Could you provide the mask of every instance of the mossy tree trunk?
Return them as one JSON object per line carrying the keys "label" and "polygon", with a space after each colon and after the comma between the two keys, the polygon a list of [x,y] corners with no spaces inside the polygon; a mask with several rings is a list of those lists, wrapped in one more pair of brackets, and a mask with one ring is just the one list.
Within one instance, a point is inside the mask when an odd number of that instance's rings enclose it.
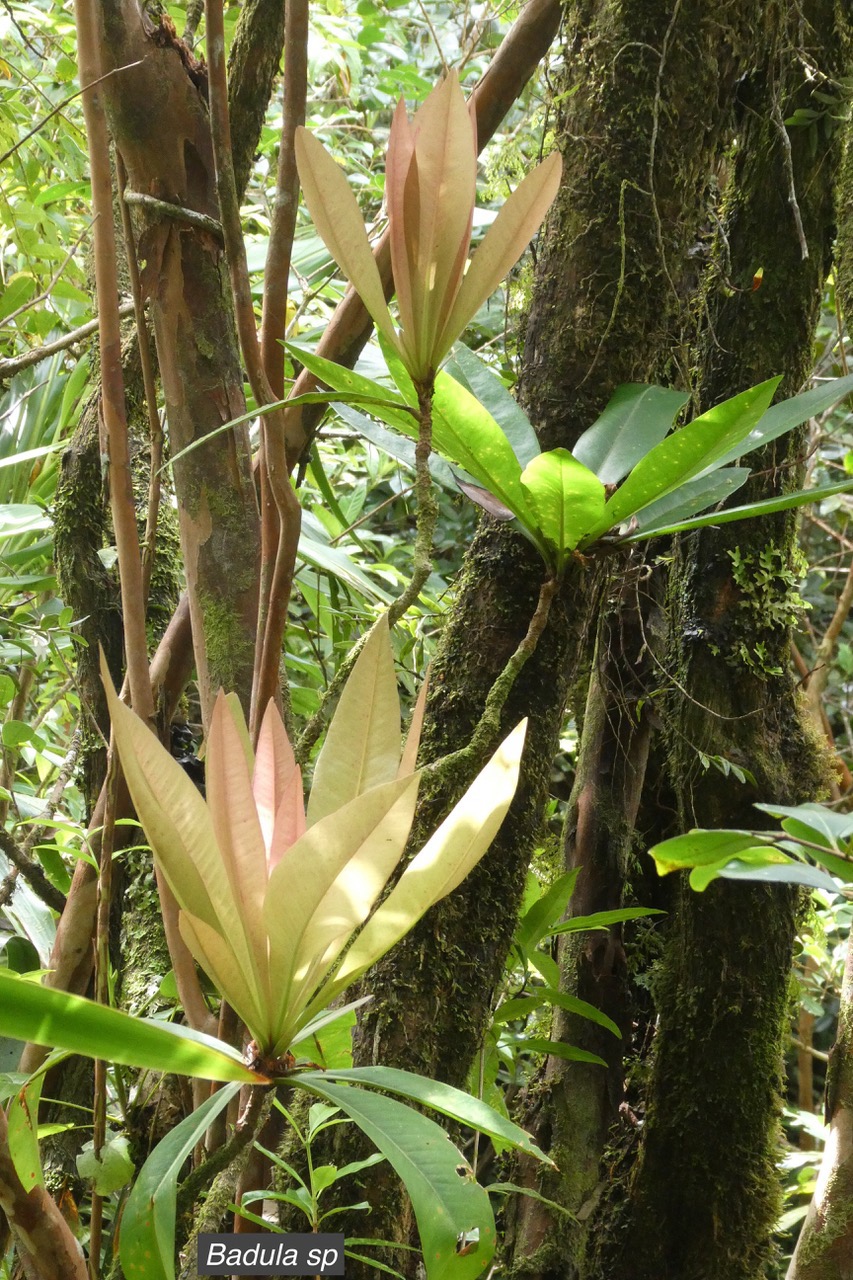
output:
{"label": "mossy tree trunk", "polygon": [[[726,106],[742,68],[732,49],[748,46],[754,6],[696,0],[679,7],[677,23],[669,3],[597,1],[566,6],[566,72],[559,90],[558,138],[564,153],[564,182],[542,239],[522,379],[522,396],[544,447],[570,446],[598,414],[619,382],[649,380],[686,364],[684,296],[689,296],[696,275],[692,251],[704,221],[709,181],[729,121]],[[505,709],[504,730],[528,713],[531,725],[518,797],[483,866],[446,902],[439,905],[369,979],[374,999],[363,1020],[357,1052],[360,1061],[379,1060],[422,1071],[462,1084],[489,1022],[492,996],[509,947],[530,854],[539,836],[549,774],[575,669],[585,667],[597,620],[587,604],[599,575],[575,565],[557,598],[547,630]],[[489,689],[528,623],[543,572],[537,558],[516,533],[486,520],[468,553],[459,596],[448,620],[434,668],[422,759],[429,761],[466,744]],[[454,775],[420,805],[420,830],[469,781]],[[372,1224],[380,1234],[400,1226],[398,1202],[382,1184],[383,1222]],[[582,707],[585,680],[576,683]]]}
{"label": "mossy tree trunk", "polygon": [[[634,1280],[757,1280],[766,1273],[780,1200],[775,1169],[781,1063],[789,1010],[789,983],[797,899],[793,891],[718,883],[699,896],[681,884],[656,989],[658,1027],[641,1144],[625,1203],[603,1215],[598,1227],[598,1258],[585,1274]],[[780,395],[796,393],[810,371],[813,335],[830,258],[837,142],[820,129],[784,129],[782,122],[798,108],[816,105],[810,90],[825,92],[847,71],[851,23],[841,4],[817,0],[804,11],[767,6],[768,30],[775,33],[738,94],[744,114],[712,260],[704,285],[699,373],[703,408],[777,373],[784,374]],[[671,682],[666,719],[670,771],[680,826],[761,826],[754,800],[793,802],[814,798],[826,783],[820,748],[805,727],[789,663],[799,575],[795,517],[787,516],[705,530],[681,543],[670,581],[671,642],[666,664]],[[773,444],[753,461],[756,473],[740,502],[794,487],[801,474],[800,439],[796,437]],[[743,784],[704,764],[702,755],[727,759],[750,770],[756,785]],[[761,287],[753,291],[752,279],[763,266]],[[804,86],[803,65],[817,70]]]}

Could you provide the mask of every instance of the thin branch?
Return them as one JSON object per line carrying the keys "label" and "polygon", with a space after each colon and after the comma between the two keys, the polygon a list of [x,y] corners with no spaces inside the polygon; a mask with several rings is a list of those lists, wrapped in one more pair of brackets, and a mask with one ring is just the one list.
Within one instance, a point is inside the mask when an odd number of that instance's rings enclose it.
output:
{"label": "thin branch", "polygon": [[809,250],[804,230],[796,189],[792,149],[789,135],[782,116],[778,97],[774,92],[772,106],[772,116],[779,135],[782,148],[782,158],[788,185],[788,202],[792,212],[803,262],[809,258]]}
{"label": "thin branch", "polygon": [[[18,356],[0,359],[0,379],[5,380],[12,377],[36,364],[76,345],[97,332],[99,328],[100,318],[96,317],[74,330],[67,333],[61,337]],[[119,304],[118,315],[123,318],[133,313],[134,308],[133,303],[127,301]]]}
{"label": "thin branch", "polygon": [[83,95],[83,108],[89,151],[93,209],[95,214],[94,243],[95,272],[100,324],[102,409],[109,462],[111,508],[119,562],[126,658],[133,709],[146,721],[154,718],[149,676],[144,611],[142,603],[142,573],[127,438],[127,426],[121,358],[121,339],[109,145],[102,95],[98,87],[100,76],[97,21],[92,0],[75,0],[80,80],[90,86]]}
{"label": "thin branch", "polygon": [[222,225],[219,221],[201,212],[130,189],[123,189],[122,196],[124,203],[144,207],[154,214],[198,228],[214,236],[220,244],[224,242]]}
{"label": "thin branch", "polygon": [[808,683],[807,692],[808,702],[814,716],[819,716],[823,695],[827,685],[830,667],[841,632],[853,605],[853,560],[851,562],[846,580],[837,601],[834,613],[816,649],[814,667]]}
{"label": "thin branch", "polygon": [[40,864],[29,856],[25,848],[18,845],[9,832],[0,827],[0,850],[13,866],[15,873],[20,874],[42,901],[59,913],[63,911],[66,901],[65,897],[48,879]]}

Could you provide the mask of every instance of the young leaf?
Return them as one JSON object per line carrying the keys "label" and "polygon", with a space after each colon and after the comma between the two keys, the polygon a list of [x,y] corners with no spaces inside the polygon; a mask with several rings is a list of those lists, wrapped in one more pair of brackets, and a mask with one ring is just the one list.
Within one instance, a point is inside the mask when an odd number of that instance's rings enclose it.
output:
{"label": "young leaf", "polygon": [[546,934],[549,928],[565,913],[579,874],[579,868],[560,875],[554,883],[538,897],[526,913],[522,916],[516,929],[514,941],[525,953],[532,952]]}
{"label": "young leaf", "polygon": [[[474,1280],[487,1268],[495,1249],[495,1224],[488,1197],[464,1159],[445,1134],[433,1121],[395,1100],[347,1084],[331,1083],[325,1075],[302,1073],[289,1077],[289,1083],[322,1097],[345,1112],[385,1156],[403,1182],[412,1203],[421,1239],[427,1280]],[[464,1256],[457,1253],[457,1240],[461,1234],[479,1232],[477,1247]]]}
{"label": "young leaf", "polygon": [[471,476],[517,515],[523,518],[527,515],[527,506],[520,484],[521,467],[506,436],[492,416],[473,395],[443,371],[436,376],[433,403],[433,440],[435,449],[449,460],[462,466]]}
{"label": "young leaf", "polygon": [[387,617],[384,613],[370,631],[343,690],[316,763],[307,814],[309,825],[344,805],[366,790],[393,779],[397,775],[402,749],[399,701]]}
{"label": "young leaf", "polygon": [[141,1169],[122,1213],[119,1239],[121,1264],[126,1277],[142,1277],[146,1280],[175,1280],[174,1258],[177,1181],[183,1165],[214,1119],[236,1095],[240,1085],[232,1084],[219,1089],[159,1142]]}
{"label": "young leaf", "polygon": [[579,544],[590,529],[600,524],[605,507],[605,489],[598,477],[564,449],[559,448],[537,455],[527,466],[521,476],[521,485],[534,518],[536,530],[555,552],[555,567],[561,570],[568,554]]}
{"label": "young leaf", "polygon": [[687,833],[664,841],[652,847],[649,851],[655,862],[660,877],[675,871],[733,859],[749,851],[766,849],[773,839],[763,841],[751,832],[695,829]]}
{"label": "young leaf", "polygon": [[689,394],[652,385],[624,384],[617,387],[599,418],[580,437],[572,450],[574,457],[592,471],[606,484],[618,483],[655,446],[667,436],[677,415],[690,398]]}

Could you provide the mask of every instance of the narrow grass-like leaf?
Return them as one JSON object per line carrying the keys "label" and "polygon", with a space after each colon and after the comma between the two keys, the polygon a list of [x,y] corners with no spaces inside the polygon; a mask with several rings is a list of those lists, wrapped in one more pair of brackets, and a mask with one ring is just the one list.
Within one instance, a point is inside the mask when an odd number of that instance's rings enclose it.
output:
{"label": "narrow grass-like leaf", "polygon": [[603,1066],[608,1065],[601,1057],[590,1052],[561,1042],[546,1039],[525,1037],[516,1042],[514,1047],[517,1052],[529,1052],[557,1057],[563,1060],[590,1063]]}
{"label": "narrow grass-like leaf", "polygon": [[637,907],[603,911],[592,914],[573,917],[548,929],[545,936],[552,937],[562,934],[609,928],[614,924],[630,921],[664,913],[659,909]]}
{"label": "narrow grass-like leaf", "polygon": [[767,410],[747,437],[717,461],[717,466],[722,466],[752,452],[805,422],[810,418],[824,413],[853,392],[853,373],[845,377],[830,380],[824,384],[774,405]]}
{"label": "narrow grass-like leaf", "polygon": [[[343,1110],[385,1156],[403,1182],[413,1206],[421,1241],[427,1280],[474,1280],[487,1269],[495,1250],[495,1224],[488,1198],[465,1159],[435,1122],[397,1101],[347,1084],[333,1083],[318,1073],[291,1076],[289,1083],[319,1096]],[[479,1232],[477,1248],[463,1256],[456,1251],[459,1235]]]}
{"label": "narrow grass-like leaf", "polygon": [[663,387],[639,384],[623,384],[617,387],[601,415],[579,438],[572,451],[576,459],[590,469],[605,484],[618,483],[654,447],[667,436],[677,415],[690,398],[689,394]]}
{"label": "narrow grass-like leaf", "polygon": [[822,501],[828,498],[853,491],[853,477],[836,484],[796,492],[738,507],[730,508],[678,522],[652,527],[626,537],[625,542],[632,542],[663,534],[688,531],[699,528],[759,517]]}
{"label": "narrow grass-like leaf", "polygon": [[142,1167],[122,1213],[119,1241],[121,1265],[127,1280],[175,1280],[174,1260],[177,1181],[183,1165],[214,1119],[235,1096],[240,1086],[232,1083],[218,1090],[160,1141]]}

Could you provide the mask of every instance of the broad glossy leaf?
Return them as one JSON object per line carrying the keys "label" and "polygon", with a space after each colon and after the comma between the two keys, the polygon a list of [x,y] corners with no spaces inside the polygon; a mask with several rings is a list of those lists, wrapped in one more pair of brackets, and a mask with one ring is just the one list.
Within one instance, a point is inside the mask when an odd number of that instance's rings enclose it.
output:
{"label": "broad glossy leaf", "polygon": [[336,261],[361,298],[369,314],[391,343],[397,345],[397,337],[385,299],[381,279],[368,240],[360,210],[343,172],[319,141],[306,128],[299,126],[296,131],[295,152],[301,185],[313,222]]}
{"label": "broad glossy leaf", "polygon": [[556,568],[562,568],[567,556],[584,538],[590,529],[600,525],[605,507],[605,489],[598,477],[564,449],[559,448],[537,455],[527,466],[521,476],[521,484],[537,530],[554,551]]}
{"label": "broad glossy leaf", "polygon": [[122,1213],[119,1239],[121,1267],[129,1280],[175,1280],[174,1256],[177,1183],[179,1175],[187,1159],[217,1115],[230,1103],[241,1086],[231,1083],[218,1090],[160,1141],[142,1167]]}
{"label": "broad glossy leaf", "polygon": [[455,889],[485,853],[497,833],[514,795],[526,728],[525,719],[506,739],[435,833],[409,864],[392,891],[376,911],[350,948],[331,986],[332,993],[342,989],[365,971],[392,947],[432,905]]}
{"label": "broad glossy leaf", "polygon": [[322,1078],[362,1085],[400,1095],[464,1124],[548,1164],[554,1163],[538,1148],[524,1130],[479,1099],[455,1087],[412,1073],[380,1065],[325,1072]]}
{"label": "broad glossy leaf", "polygon": [[506,436],[492,416],[473,395],[442,370],[436,377],[433,401],[433,443],[438,452],[451,461],[458,464],[516,514],[529,520],[527,503],[520,485],[521,467]]}
{"label": "broad glossy leaf", "polygon": [[315,766],[307,814],[309,826],[346,804],[364,791],[391,780],[397,775],[402,749],[399,700],[387,616],[383,614],[370,631],[343,690]]}
{"label": "broad glossy leaf", "polygon": [[792,862],[773,864],[747,864],[736,860],[719,870],[718,875],[725,879],[743,879],[763,883],[785,883],[820,889],[836,895],[840,891],[837,884],[824,870],[799,862]]}
{"label": "broad glossy leaf", "polygon": [[853,818],[850,814],[837,812],[820,803],[807,803],[795,806],[758,803],[753,807],[774,817],[793,819],[812,830],[809,838],[819,841],[827,840],[831,847],[844,847],[853,835]]}
{"label": "broad glossy leaf", "polygon": [[692,478],[723,456],[733,444],[743,440],[767,408],[780,380],[775,377],[716,406],[677,431],[654,447],[635,467],[607,504],[600,531],[614,527]]}
{"label": "broad glossy leaf", "polygon": [[749,468],[727,468],[693,479],[658,501],[652,503],[637,515],[637,531],[649,535],[647,531],[663,525],[688,519],[697,513],[724,501],[744,484],[750,474]]}
{"label": "broad glossy leaf", "polygon": [[[435,1122],[397,1101],[347,1084],[332,1083],[318,1073],[291,1076],[289,1083],[321,1097],[343,1110],[361,1129],[387,1159],[404,1184],[412,1203],[420,1235],[427,1280],[474,1280],[487,1269],[495,1250],[495,1224],[488,1197],[459,1151]],[[479,1247],[462,1257],[456,1250],[459,1234],[479,1231]]]}
{"label": "broad glossy leaf", "polygon": [[810,418],[825,412],[853,392],[853,373],[845,377],[836,379],[771,406],[744,440],[729,451],[718,461],[717,466],[724,465],[761,447],[805,422]]}
{"label": "broad glossy leaf", "polygon": [[722,858],[730,860],[752,850],[762,851],[770,848],[771,838],[764,842],[752,833],[743,831],[694,829],[688,833],[664,841],[652,847],[649,852],[655,861],[658,874],[662,876],[675,871],[719,862]]}
{"label": "broad glossy leaf", "polygon": [[463,331],[482,305],[491,295],[517,261],[540,226],[558,191],[562,169],[561,157],[558,152],[553,152],[525,178],[501,208],[497,217],[473,256],[443,330],[437,341],[437,354],[439,361]]}
{"label": "broad glossy leaf", "polygon": [[763,516],[818,502],[831,497],[853,491],[853,477],[836,484],[796,492],[738,507],[730,508],[675,523],[668,522],[661,527],[646,528],[642,533],[636,533],[626,537],[625,542],[631,542],[666,533],[679,532]]}
{"label": "broad glossy leaf", "polygon": [[263,1078],[245,1067],[236,1051],[225,1044],[184,1027],[134,1017],[86,999],[0,972],[0,1032],[50,1048],[57,1047],[120,1064],[218,1081],[263,1082]]}
{"label": "broad glossy leaf", "polygon": [[599,418],[579,438],[572,451],[576,459],[590,469],[605,484],[618,483],[654,447],[667,436],[677,415],[689,400],[690,395],[673,389],[641,384],[623,384],[617,387]]}
{"label": "broad glossy leaf", "polygon": [[453,355],[445,366],[446,371],[476,397],[496,421],[506,436],[522,468],[541,451],[535,431],[526,414],[493,370],[477,355],[462,343],[456,343]]}

